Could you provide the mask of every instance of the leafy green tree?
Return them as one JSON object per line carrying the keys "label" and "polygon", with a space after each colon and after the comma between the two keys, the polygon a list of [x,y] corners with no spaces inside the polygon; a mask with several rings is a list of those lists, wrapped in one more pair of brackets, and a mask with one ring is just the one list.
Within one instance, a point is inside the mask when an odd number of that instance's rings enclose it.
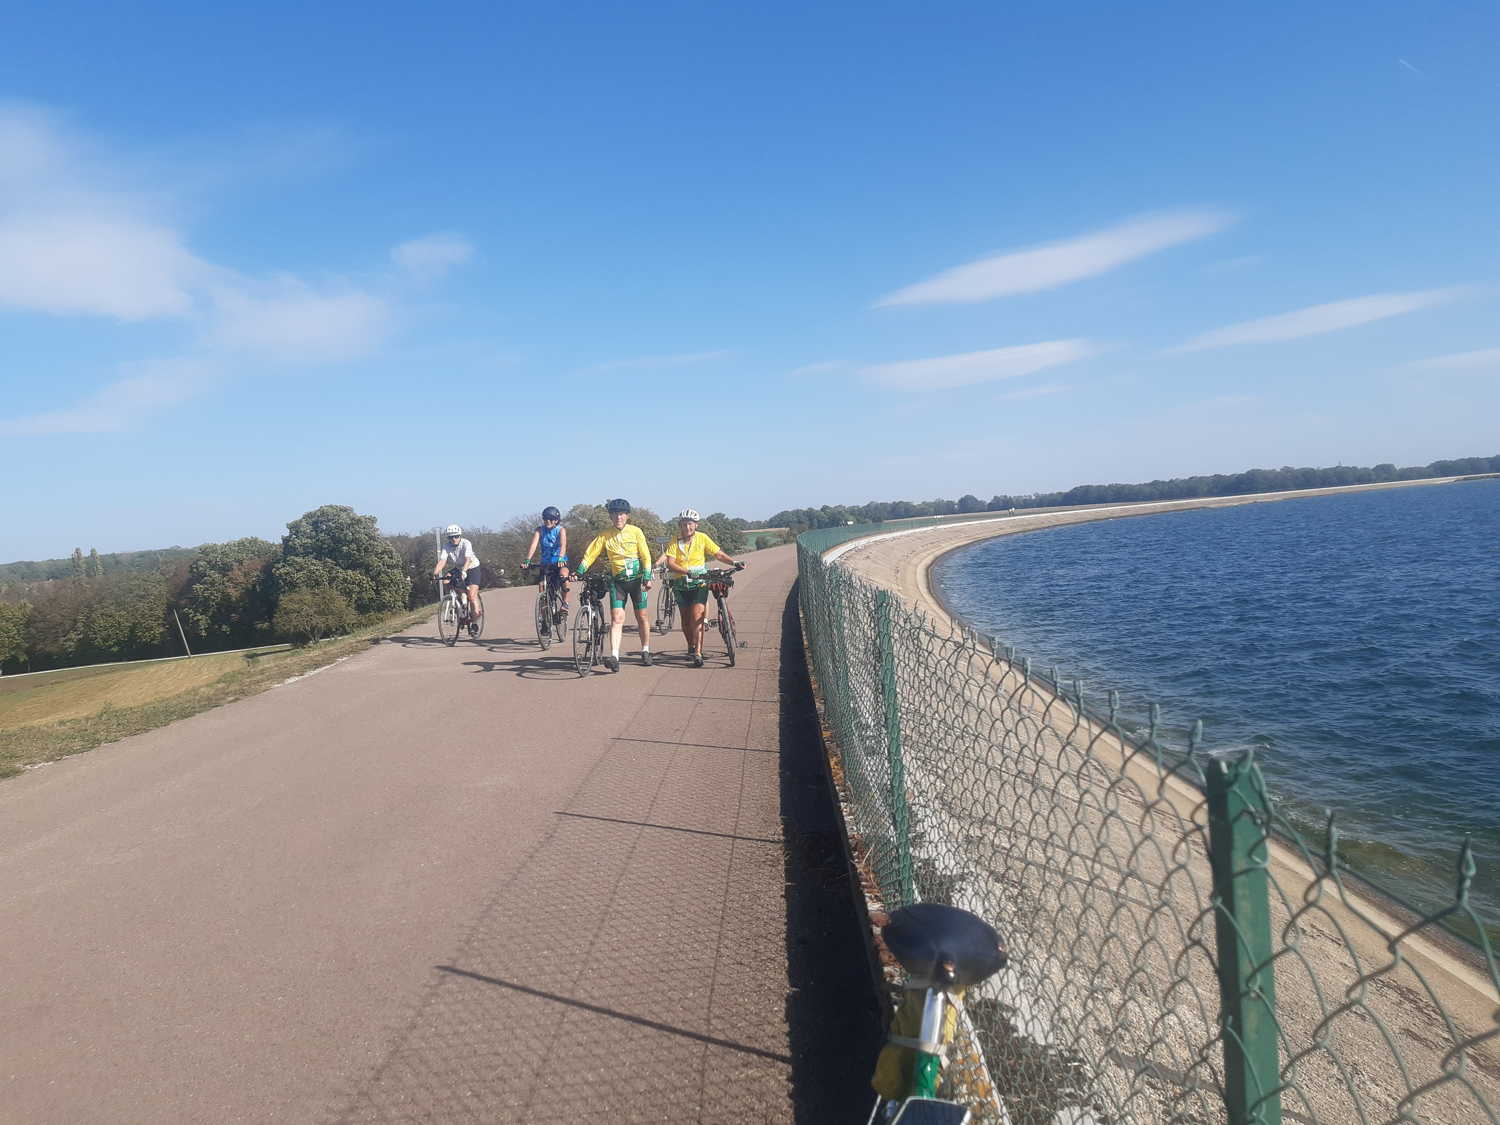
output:
{"label": "leafy green tree", "polygon": [[271,613],[270,570],[279,553],[278,546],[266,540],[251,537],[199,547],[187,570],[186,587],[181,597],[181,617],[186,630],[210,646],[253,642],[256,633],[269,625]]}
{"label": "leafy green tree", "polygon": [[295,644],[304,645],[329,636],[350,631],[356,620],[354,609],[339,591],[327,586],[308,586],[287,592],[280,599],[273,620],[273,628],[276,634]]}
{"label": "leafy green tree", "polygon": [[746,537],[735,524],[745,522],[732,519],[722,512],[715,512],[706,516],[700,528],[713,539],[727,553],[732,555],[746,549]]}
{"label": "leafy green tree", "polygon": [[345,505],[325,505],[288,524],[288,532],[282,541],[282,560],[273,566],[274,583],[278,598],[296,590],[327,586],[339,592],[359,615],[397,611],[406,605],[411,583],[393,546],[381,536],[374,516],[361,515]]}
{"label": "leafy green tree", "polygon": [[650,508],[634,507],[631,516],[631,522],[640,528],[646,537],[653,559],[660,553],[662,546],[674,532],[675,524],[671,526]]}
{"label": "leafy green tree", "polygon": [[27,660],[27,623],[30,615],[31,605],[25,601],[16,603],[0,602],[0,670],[6,665],[24,665]]}
{"label": "leafy green tree", "polygon": [[75,547],[70,560],[70,573],[72,577],[84,577],[86,568],[83,554],[80,547]]}
{"label": "leafy green tree", "polygon": [[85,576],[92,578],[102,577],[104,572],[101,558],[96,548],[91,548],[90,552],[85,563]]}
{"label": "leafy green tree", "polygon": [[76,625],[77,651],[86,658],[106,661],[139,658],[155,654],[160,648],[165,637],[167,608],[166,579],[159,574],[124,573],[86,583],[87,601]]}

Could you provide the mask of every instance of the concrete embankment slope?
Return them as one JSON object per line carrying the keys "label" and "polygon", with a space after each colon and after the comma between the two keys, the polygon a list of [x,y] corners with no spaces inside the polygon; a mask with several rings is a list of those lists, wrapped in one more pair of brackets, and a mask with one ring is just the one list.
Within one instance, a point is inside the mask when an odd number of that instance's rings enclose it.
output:
{"label": "concrete embankment slope", "polygon": [[[1385,1118],[1384,1110],[1413,1104],[1423,1121],[1489,1120],[1475,1102],[1500,1108],[1500,1026],[1494,982],[1474,963],[1416,931],[1383,905],[1318,876],[1293,850],[1277,844],[1271,850],[1273,940],[1278,951],[1277,986],[1283,1065],[1297,1058],[1285,1104],[1303,1119],[1322,1123]],[[826,554],[857,574],[898,593],[908,605],[925,613],[942,636],[954,623],[930,585],[928,569],[943,554],[983,538],[1064,524],[1325,494],[1340,489],[1175,503],[1057,511],[914,530],[894,530],[843,544]],[[975,694],[1018,701],[1032,729],[1049,724],[1067,733],[1063,745],[1070,751],[1083,747],[1105,777],[1123,777],[1145,794],[1158,794],[1175,808],[1181,825],[1203,825],[1202,794],[1129,752],[1112,733],[1087,720],[1074,721],[1070,706],[1033,681],[1022,690],[1019,673],[998,665],[974,674],[994,680],[988,688],[974,682]],[[1071,918],[1046,919],[1016,944],[1042,951],[1077,939]],[[1104,801],[1083,799],[1051,811],[1069,830],[1092,840],[1105,830],[1089,818]],[[1011,811],[1023,819],[1052,798],[1043,791],[1026,798],[1035,803],[1012,811],[997,805],[989,812],[1002,837]],[[1382,1106],[1380,1114],[1362,1119],[1345,1093],[1355,1070],[1365,1107]],[[1156,841],[1172,855],[1190,856],[1187,836]],[[1185,864],[1199,887],[1211,885],[1205,860]],[[994,763],[997,771],[1025,773],[1037,764]],[[1061,758],[1044,764],[1043,774],[1067,775]],[[1468,1067],[1462,1078],[1452,1077],[1459,1058]]]}
{"label": "concrete embankment slope", "polygon": [[[0,1122],[679,1121],[809,1121],[860,1081],[843,1067],[846,1045],[877,1024],[868,1005],[806,1007],[827,983],[864,980],[848,901],[827,918],[801,884],[844,886],[841,874],[808,870],[806,841],[837,834],[787,788],[822,775],[808,701],[792,716],[781,649],[795,558],[787,547],[756,554],[733,595],[744,647],[737,666],[689,667],[680,636],[657,638],[658,666],[640,667],[630,638],[621,674],[577,678],[566,646],[540,652],[531,630],[531,590],[488,591],[488,638],[446,648],[428,626],[383,639],[368,652],[292,684],[0,783]],[[835,921],[848,929],[850,971],[815,960]]]}

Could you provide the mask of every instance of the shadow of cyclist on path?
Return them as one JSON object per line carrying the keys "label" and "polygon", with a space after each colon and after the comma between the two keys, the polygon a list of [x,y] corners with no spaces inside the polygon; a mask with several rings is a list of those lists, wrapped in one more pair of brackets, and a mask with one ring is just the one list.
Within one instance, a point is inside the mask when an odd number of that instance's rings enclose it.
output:
{"label": "shadow of cyclist on path", "polygon": [[570,658],[555,657],[534,657],[530,659],[500,660],[473,660],[464,662],[464,666],[473,668],[478,672],[510,671],[519,678],[536,679],[575,679],[579,678]]}

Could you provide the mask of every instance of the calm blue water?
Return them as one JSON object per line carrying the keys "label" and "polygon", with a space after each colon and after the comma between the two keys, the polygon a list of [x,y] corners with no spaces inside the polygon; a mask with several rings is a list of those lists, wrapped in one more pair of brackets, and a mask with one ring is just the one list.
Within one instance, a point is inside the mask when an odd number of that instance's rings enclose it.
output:
{"label": "calm blue water", "polygon": [[1451,901],[1458,841],[1472,832],[1482,869],[1476,888],[1489,921],[1500,921],[1500,480],[1347,494],[1075,525],[987,541],[948,555],[933,571],[943,598],[964,620],[1032,657],[1035,667],[1056,664],[1065,683],[1077,675],[1097,702],[1116,687],[1138,717],[1146,701],[1160,702],[1170,723],[1183,729],[1201,717],[1209,749],[1255,744],[1279,808],[1298,825],[1320,829],[1325,808],[1334,809],[1356,865],[1423,902]]}

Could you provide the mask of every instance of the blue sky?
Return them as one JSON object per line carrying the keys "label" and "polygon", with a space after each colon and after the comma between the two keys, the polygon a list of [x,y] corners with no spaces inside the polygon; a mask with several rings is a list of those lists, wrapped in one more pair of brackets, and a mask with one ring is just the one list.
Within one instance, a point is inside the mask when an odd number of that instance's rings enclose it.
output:
{"label": "blue sky", "polygon": [[10,15],[0,47],[0,560],[279,534],[286,521],[321,503],[349,503],[397,532],[455,520],[498,526],[516,514],[619,494],[666,512],[686,505],[762,518],[785,506],[1036,490],[1287,464],[1413,463],[1500,450],[1500,265],[1496,265],[1500,17],[1492,4],[744,4],[300,5],[31,5]]}

